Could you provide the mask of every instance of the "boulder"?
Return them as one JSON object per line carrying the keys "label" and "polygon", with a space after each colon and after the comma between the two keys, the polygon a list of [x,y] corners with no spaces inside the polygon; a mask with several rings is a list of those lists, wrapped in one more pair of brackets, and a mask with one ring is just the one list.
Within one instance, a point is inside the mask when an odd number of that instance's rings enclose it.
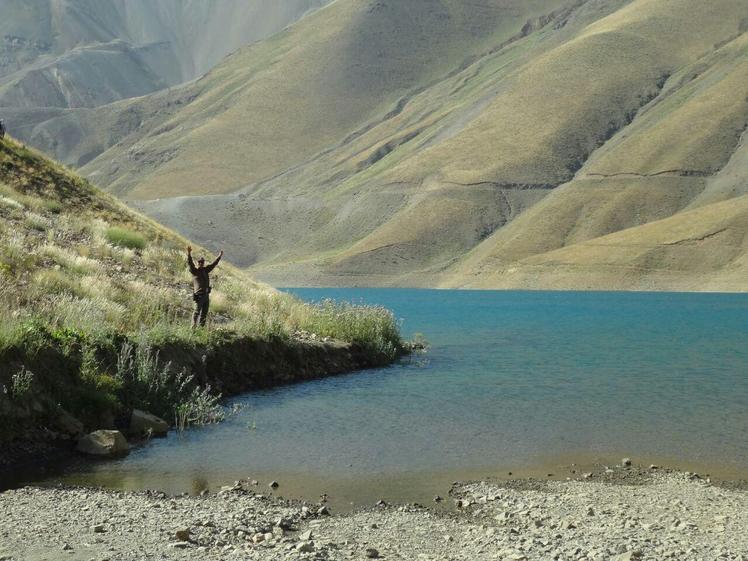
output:
{"label": "boulder", "polygon": [[132,413],[130,421],[129,433],[134,436],[162,436],[166,435],[169,429],[169,424],[161,418],[141,410],[135,409]]}
{"label": "boulder", "polygon": [[126,454],[129,450],[129,446],[124,436],[121,432],[113,430],[98,430],[82,437],[78,441],[76,449],[79,452],[90,455],[105,457],[111,457]]}

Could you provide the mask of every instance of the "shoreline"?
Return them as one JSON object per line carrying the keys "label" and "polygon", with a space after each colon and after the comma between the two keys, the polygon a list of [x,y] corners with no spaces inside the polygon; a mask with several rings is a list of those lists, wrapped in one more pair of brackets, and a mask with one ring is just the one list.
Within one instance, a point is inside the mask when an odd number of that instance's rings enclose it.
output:
{"label": "shoreline", "polygon": [[[446,497],[454,481],[488,481],[499,484],[521,481],[553,482],[580,481],[637,484],[659,473],[693,473],[715,485],[727,488],[748,490],[748,469],[709,465],[644,456],[634,456],[637,466],[621,471],[621,456],[590,457],[579,456],[548,459],[533,464],[452,470],[419,470],[388,473],[330,473],[325,475],[279,470],[248,470],[241,473],[201,473],[180,475],[172,473],[167,477],[158,473],[134,473],[127,475],[106,470],[85,471],[92,464],[84,457],[67,464],[57,473],[41,473],[35,478],[26,478],[25,483],[44,487],[65,486],[108,489],[112,491],[135,492],[153,491],[176,497],[185,493],[195,496],[205,493],[213,493],[242,479],[258,480],[263,485],[276,480],[280,485],[276,491],[265,489],[270,495],[291,500],[314,501],[324,495],[329,505],[338,513],[350,513],[378,502],[418,504],[439,511],[451,508],[448,502],[434,502],[434,496]],[[105,468],[107,460],[102,460],[101,465]]]}
{"label": "shoreline", "polygon": [[715,558],[744,561],[748,552],[748,491],[724,488],[692,474],[665,470],[642,474],[646,467],[615,467],[607,480],[545,481],[534,479],[455,482],[443,500],[455,506],[452,510],[438,511],[411,504],[374,505],[340,515],[323,502],[290,501],[268,495],[266,485],[254,486],[248,480],[204,496],[171,496],[156,492],[127,492],[79,488],[27,488],[0,493],[0,513],[6,521],[0,534],[0,558],[33,561],[56,559],[125,561],[153,557],[161,559],[339,559],[458,560],[509,559],[513,560],[586,559],[618,561]]}
{"label": "shoreline", "polygon": [[[162,359],[177,368],[188,368],[203,387],[209,385],[225,399],[252,391],[284,386],[322,378],[337,376],[383,366],[401,359],[409,353],[406,347],[400,349],[395,359],[388,362],[359,345],[332,340],[328,341],[301,339],[281,340],[264,340],[237,338],[209,348],[202,348],[173,343],[164,345],[157,349]],[[53,419],[56,413],[56,406],[49,400],[39,399],[37,416],[40,420],[36,426],[25,427],[21,432],[21,437],[0,442],[2,449],[0,453],[0,491],[13,486],[13,481],[23,480],[16,475],[30,468],[42,471],[56,463],[78,458],[93,462],[97,460],[82,456],[74,451],[75,438],[54,426],[43,422],[44,418]],[[112,422],[109,428],[122,429]],[[102,426],[89,429],[107,428]]]}

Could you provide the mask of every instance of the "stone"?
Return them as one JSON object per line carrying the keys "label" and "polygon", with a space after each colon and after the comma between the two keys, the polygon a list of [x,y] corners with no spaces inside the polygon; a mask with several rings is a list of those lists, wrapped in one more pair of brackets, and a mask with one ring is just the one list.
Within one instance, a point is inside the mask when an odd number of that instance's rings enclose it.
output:
{"label": "stone", "polygon": [[166,421],[156,416],[142,410],[134,409],[131,415],[129,429],[129,434],[136,436],[164,436],[168,433],[169,425]]}
{"label": "stone", "polygon": [[170,548],[179,549],[185,549],[190,546],[190,543],[185,541],[180,541],[178,542],[173,542],[168,544],[169,549]]}
{"label": "stone", "polygon": [[304,542],[297,545],[296,549],[298,552],[305,553],[310,553],[314,551],[314,543],[310,541],[308,542]]}
{"label": "stone", "polygon": [[127,454],[129,451],[129,446],[124,436],[120,431],[112,430],[99,430],[88,434],[80,438],[77,444],[76,450],[84,454],[103,457],[112,457]]}
{"label": "stone", "polygon": [[183,542],[190,541],[191,537],[191,532],[189,528],[182,528],[175,531],[175,538],[179,541]]}
{"label": "stone", "polygon": [[376,559],[380,557],[380,555],[377,549],[373,548],[367,548],[365,553],[366,557],[372,559]]}
{"label": "stone", "polygon": [[632,550],[619,554],[612,558],[612,561],[634,561],[638,560],[642,558],[642,552],[638,550]]}
{"label": "stone", "polygon": [[311,530],[307,530],[299,535],[299,539],[302,541],[311,541],[313,536],[313,534]]}
{"label": "stone", "polygon": [[279,483],[276,481],[272,481],[269,485],[269,487],[273,489],[277,489],[279,487]]}
{"label": "stone", "polygon": [[275,526],[276,526],[284,530],[288,530],[292,528],[293,526],[293,520],[288,518],[283,517],[279,517],[276,521]]}
{"label": "stone", "polygon": [[330,515],[330,511],[329,510],[326,506],[321,506],[317,511],[317,515],[322,516],[328,516]]}
{"label": "stone", "polygon": [[626,457],[627,458],[623,458],[621,462],[622,466],[626,467],[630,467],[632,465],[632,461],[630,458]]}
{"label": "stone", "polygon": [[105,526],[102,524],[98,524],[91,527],[91,528],[94,533],[105,533]]}

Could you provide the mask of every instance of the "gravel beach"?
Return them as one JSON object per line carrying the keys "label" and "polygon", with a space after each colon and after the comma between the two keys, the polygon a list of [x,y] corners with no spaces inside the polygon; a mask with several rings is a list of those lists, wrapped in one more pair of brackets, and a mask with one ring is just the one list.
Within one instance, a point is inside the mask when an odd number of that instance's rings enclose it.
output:
{"label": "gravel beach", "polygon": [[624,466],[604,477],[592,474],[575,481],[518,480],[498,482],[455,483],[444,501],[454,503],[455,509],[445,512],[414,505],[374,505],[366,509],[340,515],[330,514],[324,505],[281,500],[270,495],[270,488],[248,480],[209,495],[172,497],[155,492],[129,493],[103,490],[27,488],[0,493],[0,561],[76,560],[87,561],[148,560],[314,559],[323,560],[363,559],[422,560],[660,560],[748,560],[748,491],[715,485],[693,474],[657,471],[632,478]]}

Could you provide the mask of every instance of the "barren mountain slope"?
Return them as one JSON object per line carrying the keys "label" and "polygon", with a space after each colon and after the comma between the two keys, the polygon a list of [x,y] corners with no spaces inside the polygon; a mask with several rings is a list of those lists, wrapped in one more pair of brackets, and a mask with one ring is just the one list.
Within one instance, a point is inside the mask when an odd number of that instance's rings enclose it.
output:
{"label": "barren mountain slope", "polygon": [[[748,4],[740,0],[668,0],[492,0],[469,6],[455,0],[432,1],[337,0],[281,33],[231,55],[202,79],[172,91],[77,112],[74,125],[66,116],[50,122],[35,138],[69,161],[90,161],[82,171],[155,217],[208,244],[225,244],[260,277],[279,284],[379,284],[505,286],[505,271],[566,246],[589,252],[588,241],[746,193],[748,158],[741,142],[747,124]],[[54,140],[71,126],[81,141],[61,148]],[[714,252],[711,271],[730,265],[732,252]],[[586,284],[580,268],[569,274],[565,287]],[[667,288],[674,277],[659,274],[652,288]],[[606,276],[609,289],[636,285]]]}
{"label": "barren mountain slope", "polygon": [[[165,0],[3,0],[0,4],[0,111],[19,135],[43,147],[44,133],[38,130],[49,126],[49,119],[67,117],[70,129],[74,129],[79,113],[85,118],[86,112],[69,112],[68,108],[90,108],[146,94],[196,78],[207,71],[229,53],[242,46],[271,35],[329,0],[284,0],[269,2],[258,0],[213,0],[209,1]],[[68,129],[50,125],[56,134],[55,147],[74,145],[80,136],[68,133]]]}

